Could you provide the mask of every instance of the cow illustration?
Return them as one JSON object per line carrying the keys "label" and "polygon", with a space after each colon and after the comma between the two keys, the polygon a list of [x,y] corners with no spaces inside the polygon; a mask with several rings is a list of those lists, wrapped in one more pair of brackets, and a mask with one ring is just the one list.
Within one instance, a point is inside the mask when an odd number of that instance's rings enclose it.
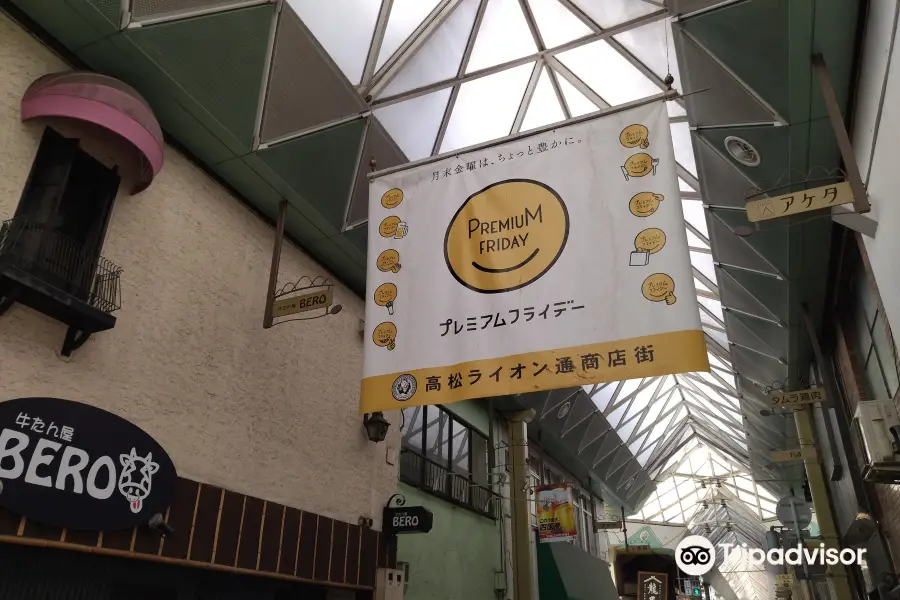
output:
{"label": "cow illustration", "polygon": [[[132,448],[130,454],[120,454],[120,461],[123,468],[118,480],[118,490],[130,503],[130,508],[133,513],[139,513],[142,508],[142,503],[149,495],[151,491],[152,475],[158,471],[159,465],[152,461],[152,453],[148,453],[146,457],[137,456],[136,448]],[[140,472],[140,477],[133,477],[136,471]]]}

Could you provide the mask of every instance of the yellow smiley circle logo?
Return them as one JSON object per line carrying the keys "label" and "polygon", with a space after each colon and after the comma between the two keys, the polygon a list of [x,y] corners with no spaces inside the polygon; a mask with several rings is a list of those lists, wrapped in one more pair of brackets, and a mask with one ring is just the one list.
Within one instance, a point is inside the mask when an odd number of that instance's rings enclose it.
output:
{"label": "yellow smiley circle logo", "polygon": [[665,301],[667,305],[671,305],[676,302],[676,298],[674,294],[675,284],[671,276],[663,273],[656,273],[646,278],[642,285],[641,291],[645,298],[653,302]]}
{"label": "yellow smiley circle logo", "polygon": [[455,279],[468,288],[481,293],[500,293],[525,287],[545,274],[557,261],[566,245],[569,231],[569,218],[566,206],[557,193],[545,184],[533,180],[515,179],[496,183],[469,197],[457,211],[446,232],[444,253],[447,266]]}
{"label": "yellow smiley circle logo", "polygon": [[633,124],[625,128],[620,135],[620,142],[624,147],[629,148],[639,147],[643,149],[649,148],[649,131],[646,126],[639,124]]}
{"label": "yellow smiley circle logo", "polygon": [[641,192],[632,197],[629,203],[629,210],[634,216],[641,217],[646,217],[654,214],[659,207],[660,202],[664,200],[664,196],[660,194],[655,194],[651,192]]}
{"label": "yellow smiley circle logo", "polygon": [[391,322],[382,322],[374,328],[372,337],[374,345],[381,347],[385,347],[389,350],[394,350],[396,346],[397,327]]}
{"label": "yellow smiley circle logo", "polygon": [[401,221],[399,217],[395,216],[388,216],[379,224],[379,232],[382,237],[394,237],[397,232],[399,225]]}
{"label": "yellow smiley circle logo", "polygon": [[392,209],[398,206],[403,201],[404,197],[402,190],[395,188],[388,191],[382,196],[381,201],[382,206],[387,209]]}
{"label": "yellow smiley circle logo", "polygon": [[400,258],[399,254],[396,250],[390,249],[382,252],[377,258],[376,265],[379,270],[383,272],[388,272],[388,271],[396,273],[400,271],[401,266],[399,263]]}
{"label": "yellow smiley circle logo", "polygon": [[636,250],[654,254],[663,248],[666,242],[666,235],[661,229],[655,228],[649,228],[640,232],[635,239],[635,246]]}

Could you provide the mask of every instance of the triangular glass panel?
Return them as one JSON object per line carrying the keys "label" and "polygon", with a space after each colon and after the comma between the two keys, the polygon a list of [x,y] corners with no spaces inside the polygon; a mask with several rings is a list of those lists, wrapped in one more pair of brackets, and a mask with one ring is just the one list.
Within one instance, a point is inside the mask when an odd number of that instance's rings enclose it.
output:
{"label": "triangular glass panel", "polygon": [[558,74],[557,79],[559,82],[561,90],[572,116],[576,117],[598,111],[599,107],[596,105],[564,77]]}
{"label": "triangular glass panel", "polygon": [[635,428],[640,418],[638,415],[631,417],[628,421],[623,423],[616,428],[616,431],[621,439],[626,442],[634,431]]}
{"label": "triangular glass panel", "polygon": [[288,0],[289,4],[350,81],[355,85],[360,83],[368,54],[381,4],[370,0],[329,0],[325,3],[320,0]]}
{"label": "triangular glass panel", "polygon": [[462,84],[444,138],[441,152],[447,152],[509,135],[533,69],[533,64],[528,64],[506,70]]}
{"label": "triangular glass panel", "polygon": [[636,458],[641,466],[645,466],[657,444],[655,443],[651,443]]}
{"label": "triangular glass panel", "polygon": [[650,69],[661,81],[670,73],[674,78],[673,87],[679,91],[683,90],[681,83],[674,42],[671,30],[671,22],[667,19],[664,19],[615,35],[614,39],[636,58]]}
{"label": "triangular glass panel", "polygon": [[690,251],[690,259],[692,266],[698,270],[710,280],[715,282],[717,279],[714,262],[712,255],[706,252]]}
{"label": "triangular glass panel", "polygon": [[538,52],[537,48],[518,0],[488,0],[488,4],[479,30],[467,68],[467,73],[484,69]]}
{"label": "triangular glass panel", "polygon": [[694,280],[695,287],[697,291],[703,291],[707,292],[712,293],[712,292],[708,287],[695,277]]}
{"label": "triangular glass panel", "polygon": [[625,403],[613,411],[606,417],[608,421],[613,428],[616,428],[624,415],[627,409],[627,403]]}
{"label": "triangular glass panel", "polygon": [[424,20],[438,4],[440,0],[393,0],[391,10],[381,46],[376,68],[380,68]]}
{"label": "triangular glass panel", "polygon": [[693,148],[689,123],[673,123],[670,125],[675,155],[677,163],[683,167],[690,173],[695,176],[697,175],[697,168]]}
{"label": "triangular glass panel", "polygon": [[655,7],[650,3],[632,0],[573,0],[573,4],[580,9],[602,28],[607,28],[640,18],[662,8]]}
{"label": "triangular glass panel", "polygon": [[681,178],[679,176],[678,180],[679,184],[679,190],[682,191],[695,192],[697,191]]}
{"label": "triangular glass panel", "polygon": [[561,53],[557,58],[606,102],[614,106],[661,93],[660,88],[646,77],[604,40],[599,41]]}
{"label": "triangular glass panel", "polygon": [[633,454],[639,451],[643,443],[649,435],[649,431],[635,440],[629,445],[629,449]]}
{"label": "triangular glass panel", "polygon": [[456,77],[474,24],[480,0],[464,0],[409,60],[389,84],[378,96],[387,97],[440,81]]}
{"label": "triangular glass panel", "polygon": [[410,161],[416,160],[430,156],[444,115],[451,90],[445,89],[375,110],[376,116]]}
{"label": "triangular glass panel", "polygon": [[688,241],[689,246],[698,248],[709,249],[710,247],[709,245],[691,231],[690,230],[686,230]]}
{"label": "triangular glass panel", "polygon": [[591,29],[557,0],[527,0],[542,38],[545,48],[553,48],[574,40],[592,34]]}
{"label": "triangular glass panel", "polygon": [[543,68],[521,127],[520,131],[525,132],[549,124],[563,121],[565,117],[552,84],[548,68]]}

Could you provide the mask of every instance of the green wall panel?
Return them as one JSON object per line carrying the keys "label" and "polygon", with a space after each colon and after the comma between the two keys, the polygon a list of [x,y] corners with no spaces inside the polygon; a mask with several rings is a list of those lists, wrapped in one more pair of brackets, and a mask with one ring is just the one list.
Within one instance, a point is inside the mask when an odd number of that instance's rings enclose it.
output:
{"label": "green wall panel", "polygon": [[72,5],[89,20],[93,21],[99,17],[104,21],[99,27],[106,29],[109,34],[118,30],[121,23],[122,9],[122,4],[121,0],[66,0]]}
{"label": "green wall panel", "polygon": [[424,493],[401,482],[396,490],[407,498],[407,506],[426,506],[434,515],[433,530],[426,534],[412,534],[399,536],[397,558],[410,564],[409,584],[404,596],[405,600],[495,600],[494,585],[494,571],[502,569],[500,528],[497,522]]}
{"label": "green wall panel", "polygon": [[200,159],[210,165],[232,158],[234,154],[223,139],[231,136],[219,126],[214,133],[207,125],[217,126],[212,118],[202,124],[194,115],[203,114],[203,109],[181,89],[174,85],[167,75],[158,68],[149,58],[127,39],[121,35],[114,35],[76,51],[78,56],[96,70],[124,81],[136,89],[152,107],[157,118],[165,131],[176,136],[179,141]]}
{"label": "green wall panel", "polygon": [[[360,148],[365,130],[365,119],[359,119],[258,151],[256,155],[276,174],[298,194],[336,234],[341,230],[351,190],[355,177]],[[312,221],[318,220],[308,215]]]}
{"label": "green wall panel", "polygon": [[22,10],[62,44],[71,49],[75,49],[92,43],[102,38],[110,32],[98,29],[92,21],[87,19],[68,3],[61,0],[13,0],[14,4]]}
{"label": "green wall panel", "polygon": [[123,34],[139,48],[183,90],[238,139],[241,145],[240,153],[250,152],[274,8],[272,4],[128,30]]}
{"label": "green wall panel", "polygon": [[696,39],[729,67],[739,78],[745,82],[784,117],[790,119],[790,89],[788,83],[790,75],[789,54],[792,41],[789,34],[789,18],[793,4],[805,2],[809,0],[754,0],[707,13],[684,21],[684,28]]}

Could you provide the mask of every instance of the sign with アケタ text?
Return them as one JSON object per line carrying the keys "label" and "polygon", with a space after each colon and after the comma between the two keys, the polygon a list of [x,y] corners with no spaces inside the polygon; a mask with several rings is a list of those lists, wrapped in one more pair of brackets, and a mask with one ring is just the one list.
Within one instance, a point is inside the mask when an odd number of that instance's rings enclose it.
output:
{"label": "sign with \u30a2\u30b1\u30bf text", "polygon": [[0,481],[3,485],[0,506],[35,521],[76,530],[118,530],[146,524],[155,513],[165,514],[171,500],[177,475],[169,456],[156,441],[135,425],[107,411],[82,403],[52,398],[21,398],[0,403]]}
{"label": "sign with \u30a2\u30b1\u30bf text", "polygon": [[660,102],[519,139],[373,179],[370,190],[366,323],[361,412],[369,412],[566,387],[681,372],[709,370],[697,306],[666,107]]}
{"label": "sign with \u30a2\u30b1\u30bf text", "polygon": [[854,202],[854,198],[849,182],[843,182],[815,188],[771,198],[756,200],[746,203],[747,221],[754,222],[773,219],[794,214],[846,204]]}

